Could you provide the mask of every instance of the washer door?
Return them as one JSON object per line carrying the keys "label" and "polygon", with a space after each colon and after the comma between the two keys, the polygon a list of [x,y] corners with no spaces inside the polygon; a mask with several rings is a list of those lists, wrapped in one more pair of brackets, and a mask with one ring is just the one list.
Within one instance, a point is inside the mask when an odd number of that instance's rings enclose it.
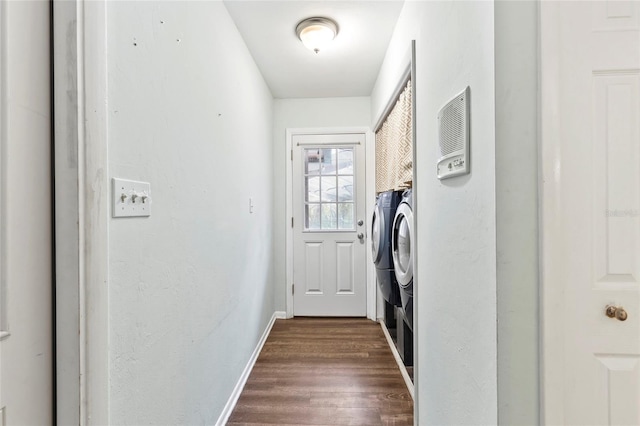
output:
{"label": "washer door", "polygon": [[374,264],[377,265],[380,261],[382,257],[384,241],[383,240],[385,231],[385,217],[381,208],[379,204],[376,204],[373,215],[372,222],[372,251]]}
{"label": "washer door", "polygon": [[412,283],[413,275],[413,258],[412,254],[413,222],[413,214],[409,204],[404,202],[399,205],[394,221],[392,233],[392,247],[394,267],[396,278],[400,286],[406,287]]}

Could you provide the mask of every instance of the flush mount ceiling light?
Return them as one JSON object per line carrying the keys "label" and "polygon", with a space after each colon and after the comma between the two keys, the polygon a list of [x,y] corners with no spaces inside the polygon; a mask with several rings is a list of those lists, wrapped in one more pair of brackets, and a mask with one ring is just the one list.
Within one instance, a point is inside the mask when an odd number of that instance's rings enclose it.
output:
{"label": "flush mount ceiling light", "polygon": [[298,37],[307,48],[317,53],[335,38],[338,33],[338,27],[335,21],[328,18],[320,17],[312,17],[299,22],[296,28],[296,33]]}

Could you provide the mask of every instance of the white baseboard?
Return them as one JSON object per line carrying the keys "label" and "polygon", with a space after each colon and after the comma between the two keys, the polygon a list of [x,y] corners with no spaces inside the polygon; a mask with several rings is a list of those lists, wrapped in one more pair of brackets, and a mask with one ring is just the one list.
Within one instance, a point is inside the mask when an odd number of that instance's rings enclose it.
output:
{"label": "white baseboard", "polygon": [[217,426],[221,426],[225,425],[234,409],[258,357],[270,333],[272,327],[276,319],[286,319],[286,313],[281,311],[276,311],[272,316],[255,348],[242,373],[222,412],[219,417],[216,423]]}
{"label": "white baseboard", "polygon": [[381,326],[394,357],[403,377],[408,390],[413,400],[415,400],[414,393],[414,385],[409,375],[397,349],[383,319],[379,321]]}

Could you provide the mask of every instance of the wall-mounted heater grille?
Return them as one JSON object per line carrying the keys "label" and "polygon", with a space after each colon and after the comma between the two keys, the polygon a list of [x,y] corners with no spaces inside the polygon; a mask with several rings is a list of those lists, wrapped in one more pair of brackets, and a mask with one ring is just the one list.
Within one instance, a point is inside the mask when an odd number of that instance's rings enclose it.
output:
{"label": "wall-mounted heater grille", "polygon": [[470,110],[469,103],[470,88],[466,87],[464,91],[459,94],[451,100],[439,111],[438,118],[439,141],[440,155],[437,164],[437,175],[439,179],[444,179],[460,175],[470,173],[469,162],[470,158],[469,154],[469,114]]}

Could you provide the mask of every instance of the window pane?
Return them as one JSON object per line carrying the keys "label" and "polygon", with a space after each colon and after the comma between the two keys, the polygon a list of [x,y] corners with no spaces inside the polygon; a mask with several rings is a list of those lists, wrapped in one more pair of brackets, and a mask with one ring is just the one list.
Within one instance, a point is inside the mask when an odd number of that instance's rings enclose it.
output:
{"label": "window pane", "polygon": [[355,230],[354,179],[354,162],[355,150],[351,148],[335,148],[309,147],[304,149],[304,173],[302,177],[304,181],[305,201],[305,231],[316,231]]}
{"label": "window pane", "polygon": [[306,221],[305,225],[306,229],[312,230],[316,230],[320,229],[320,204],[310,204],[306,206],[305,213],[306,217]]}
{"label": "window pane", "polygon": [[335,176],[327,177],[323,176],[321,184],[321,202],[335,202],[337,198],[337,179]]}
{"label": "window pane", "polygon": [[338,229],[354,229],[354,212],[353,203],[339,203],[338,206]]}
{"label": "window pane", "polygon": [[323,155],[322,164],[322,174],[327,175],[336,174],[336,148],[328,148],[322,150]]}
{"label": "window pane", "polygon": [[338,187],[337,200],[341,202],[353,202],[353,176],[338,176]]}
{"label": "window pane", "polygon": [[305,201],[310,202],[320,202],[320,177],[306,177],[305,180],[306,189],[305,191],[306,197]]}
{"label": "window pane", "polygon": [[323,230],[332,229],[337,229],[337,211],[336,213],[337,208],[336,204],[330,203],[332,204],[322,204],[321,209],[322,212],[321,217],[321,227]]}
{"label": "window pane", "polygon": [[346,174],[353,175],[353,151],[352,147],[347,149],[338,149],[338,162],[337,164],[338,174]]}
{"label": "window pane", "polygon": [[320,174],[320,170],[322,158],[322,150],[317,148],[309,148],[304,150],[305,154],[305,174],[311,175],[315,175]]}

